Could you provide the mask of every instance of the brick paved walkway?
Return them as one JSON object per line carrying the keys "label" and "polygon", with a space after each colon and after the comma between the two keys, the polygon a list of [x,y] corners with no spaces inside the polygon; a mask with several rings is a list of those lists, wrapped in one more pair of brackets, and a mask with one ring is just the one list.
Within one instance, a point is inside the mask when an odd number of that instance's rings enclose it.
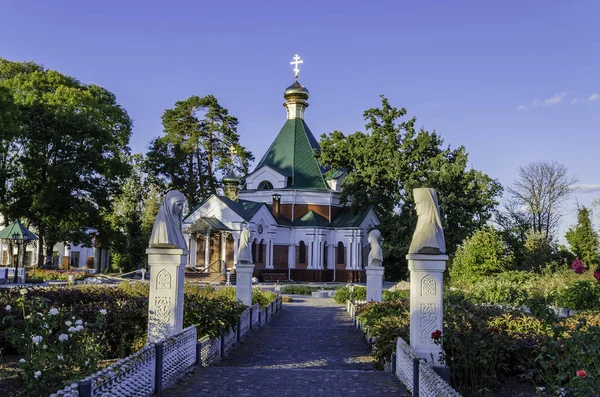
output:
{"label": "brick paved walkway", "polygon": [[298,297],[291,303],[284,303],[282,311],[264,328],[251,335],[226,358],[216,366],[199,369],[162,395],[169,397],[191,397],[210,396],[214,397],[245,396],[260,397],[299,396],[333,396],[337,397],[398,396],[406,395],[405,389],[392,373],[374,370],[374,359],[370,356],[368,346],[342,307],[330,299],[304,298]]}

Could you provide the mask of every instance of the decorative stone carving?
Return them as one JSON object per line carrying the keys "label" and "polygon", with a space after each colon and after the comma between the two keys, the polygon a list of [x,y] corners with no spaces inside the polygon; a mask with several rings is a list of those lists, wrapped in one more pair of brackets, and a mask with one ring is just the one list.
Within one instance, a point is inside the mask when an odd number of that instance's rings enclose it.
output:
{"label": "decorative stone carving", "polygon": [[382,249],[380,244],[382,239],[381,236],[381,232],[378,230],[371,230],[368,235],[368,241],[370,245],[370,249],[368,257],[368,266],[382,266],[383,257]]}
{"label": "decorative stone carving", "polygon": [[430,274],[427,274],[426,276],[422,278],[421,283],[421,294],[422,296],[427,295],[435,295],[436,293],[436,283],[434,279],[432,278]]}
{"label": "decorative stone carving", "polygon": [[437,305],[434,303],[421,303],[420,312],[421,327],[420,338],[420,343],[428,343],[433,344],[433,340],[431,337],[431,335],[435,330],[437,315]]}
{"label": "decorative stone carving", "polygon": [[240,235],[240,240],[238,248],[237,258],[238,260],[238,264],[252,264],[252,255],[250,243],[250,238],[251,236],[250,231],[246,225],[242,231]]}
{"label": "decorative stone carving", "polygon": [[171,275],[165,268],[158,273],[156,281],[156,289],[170,289],[171,287]]}
{"label": "decorative stone carving", "polygon": [[156,320],[163,322],[167,322],[170,320],[171,308],[171,297],[155,297],[155,304]]}
{"label": "decorative stone carving", "polygon": [[446,249],[436,190],[431,188],[418,188],[413,191],[418,218],[416,227],[409,250],[409,254],[432,254],[437,255],[446,253]]}
{"label": "decorative stone carving", "polygon": [[183,205],[185,201],[185,196],[179,191],[172,190],[166,194],[155,221],[152,232],[149,246],[152,248],[164,247],[165,248],[176,248],[187,249],[187,244],[182,231],[182,219]]}

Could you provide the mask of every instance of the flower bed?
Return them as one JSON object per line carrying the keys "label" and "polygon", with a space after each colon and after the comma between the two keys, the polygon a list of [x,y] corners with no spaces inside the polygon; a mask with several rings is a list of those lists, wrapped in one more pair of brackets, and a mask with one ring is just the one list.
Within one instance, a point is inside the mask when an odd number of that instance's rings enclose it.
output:
{"label": "flower bed", "polygon": [[[44,384],[44,391],[49,393],[68,380],[81,378],[96,371],[97,360],[122,358],[144,347],[146,343],[148,314],[148,285],[124,283],[117,287],[101,286],[57,287],[18,289],[0,289],[0,354],[17,355],[26,361],[19,364],[19,372],[22,383]],[[198,335],[220,336],[221,332],[236,326],[239,316],[245,309],[244,305],[235,300],[235,292],[230,289],[217,290],[186,285],[184,291],[184,327],[197,324]],[[266,303],[275,298],[274,294],[255,290],[253,294],[254,300]],[[36,395],[37,389],[26,389],[27,395]],[[82,362],[77,361],[73,356],[87,358]],[[45,375],[44,382],[38,381]]]}

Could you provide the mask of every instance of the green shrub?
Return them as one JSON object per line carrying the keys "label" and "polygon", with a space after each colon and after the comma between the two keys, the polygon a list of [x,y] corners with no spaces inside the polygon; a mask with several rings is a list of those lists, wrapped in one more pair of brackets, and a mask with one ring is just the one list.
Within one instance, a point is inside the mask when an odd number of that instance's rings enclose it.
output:
{"label": "green shrub", "polygon": [[[339,304],[345,304],[351,298],[349,289],[346,285],[336,290],[334,297],[334,301]],[[352,296],[352,300],[356,301],[359,300],[366,300],[366,287],[355,286]]]}
{"label": "green shrub", "polygon": [[483,303],[508,304],[511,305],[519,306],[525,303],[528,297],[528,295],[523,284],[498,277],[492,277],[481,277],[471,288],[468,294],[471,299],[476,302]]}
{"label": "green shrub", "polygon": [[382,294],[382,299],[384,302],[387,301],[393,301],[401,299],[406,299],[407,301],[410,297],[410,290],[396,290],[392,291],[388,290],[384,290]]}
{"label": "green shrub", "polygon": [[72,275],[76,281],[84,280],[89,277],[94,277],[94,274],[90,273],[86,271],[70,271],[52,270],[36,269],[35,272],[32,270],[27,270],[27,281],[30,282],[30,278],[32,279],[53,280],[68,281],[69,275]]}
{"label": "green shrub", "polygon": [[409,324],[410,320],[408,299],[403,299],[385,302],[373,302],[360,306],[357,313],[359,320],[363,323],[365,328],[376,340],[373,346],[373,356],[377,358],[380,362],[390,359],[391,353],[395,350],[396,340],[399,336],[407,340],[409,336]]}
{"label": "green shrub", "polygon": [[467,284],[475,282],[481,277],[504,272],[510,269],[513,265],[513,254],[504,242],[500,234],[492,228],[487,227],[477,231],[470,237],[464,240],[462,244],[458,247],[452,261],[449,274],[453,284]]}
{"label": "green shrub", "polygon": [[296,285],[286,285],[282,290],[281,294],[296,295],[311,295],[313,292],[323,290],[334,290],[340,287],[327,287],[329,286],[321,287],[314,286]]}
{"label": "green shrub", "polygon": [[557,292],[555,298],[555,304],[560,307],[576,310],[596,309],[600,308],[600,286],[597,282],[585,280],[587,281],[577,281],[566,288]]}

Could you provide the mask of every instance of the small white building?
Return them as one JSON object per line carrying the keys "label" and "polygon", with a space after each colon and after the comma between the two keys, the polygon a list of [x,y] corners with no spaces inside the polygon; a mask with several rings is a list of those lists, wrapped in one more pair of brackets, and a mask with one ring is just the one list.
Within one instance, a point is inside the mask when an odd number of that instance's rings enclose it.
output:
{"label": "small white building", "polygon": [[330,181],[324,179],[325,171],[318,163],[313,152],[321,150],[303,117],[310,92],[296,81],[284,91],[287,120],[254,171],[240,180],[231,174],[224,178],[224,195],[213,195],[192,210],[184,220],[184,232],[189,236],[190,266],[212,273],[221,273],[227,268],[235,267],[240,234],[246,223],[251,230],[253,260],[255,267],[254,276],[265,279],[283,275],[294,281],[320,281],[361,282],[365,280],[364,266],[368,255],[367,232],[380,223],[372,207],[361,213],[354,213],[351,208],[340,204],[340,190],[344,172],[337,172]]}

